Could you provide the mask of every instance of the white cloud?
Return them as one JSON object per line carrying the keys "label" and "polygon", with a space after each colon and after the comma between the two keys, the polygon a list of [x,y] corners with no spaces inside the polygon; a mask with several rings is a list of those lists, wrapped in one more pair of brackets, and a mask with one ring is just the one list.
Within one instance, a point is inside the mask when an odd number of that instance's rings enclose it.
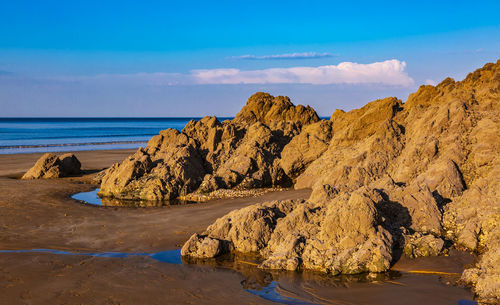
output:
{"label": "white cloud", "polygon": [[305,59],[310,59],[327,58],[336,56],[336,55],[329,53],[306,52],[302,53],[288,53],[284,54],[266,55],[262,56],[250,55],[234,56],[231,58],[235,59],[256,60],[282,60]]}
{"label": "white cloud", "polygon": [[197,84],[283,84],[287,83],[306,84],[324,85],[335,84],[381,84],[399,86],[410,86],[414,82],[405,71],[406,63],[395,59],[385,61],[366,64],[361,64],[350,62],[343,62],[336,65],[330,65],[314,67],[305,67],[273,68],[257,70],[221,69],[195,70],[191,71],[191,74]]}
{"label": "white cloud", "polygon": [[415,81],[405,72],[406,62],[393,59],[387,61],[364,64],[349,62],[344,62],[337,65],[329,65],[313,67],[302,67],[272,68],[256,70],[243,70],[232,68],[197,70],[193,70],[188,73],[166,73],[162,72],[152,73],[116,74],[103,74],[91,76],[64,76],[32,80],[39,82],[44,80],[50,82],[70,83],[103,84],[121,86],[151,86],[155,87],[185,85],[224,85],[247,84],[300,84],[323,85],[348,84],[377,84],[404,87],[412,86]]}

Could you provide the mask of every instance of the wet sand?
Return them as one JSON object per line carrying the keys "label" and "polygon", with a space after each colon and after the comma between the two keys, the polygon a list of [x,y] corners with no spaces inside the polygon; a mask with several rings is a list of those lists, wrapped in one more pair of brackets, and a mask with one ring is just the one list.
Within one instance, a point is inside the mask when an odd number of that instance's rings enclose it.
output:
{"label": "wet sand", "polygon": [[[374,282],[344,281],[316,275],[261,271],[250,265],[239,263],[230,267],[204,264],[188,264],[178,265],[159,262],[147,257],[110,258],[60,255],[47,253],[0,253],[0,304],[274,304],[244,290],[249,282],[259,282],[262,287],[277,279],[279,290],[310,302],[330,304],[456,304],[459,299],[472,298],[471,293],[463,288],[445,285],[454,281],[443,276],[406,273],[407,271],[423,269],[458,273],[472,258],[459,254],[462,258],[453,260],[448,257],[403,261],[394,267],[403,274],[398,285],[382,280]],[[83,176],[50,180],[23,181],[18,179],[42,154],[0,155],[0,250],[34,249],[39,248],[91,252],[156,252],[178,248],[195,232],[201,232],[213,221],[231,210],[259,202],[279,199],[308,198],[310,190],[273,192],[257,197],[217,200],[199,204],[153,208],[123,208],[86,205],[70,198],[74,193],[89,191],[97,187],[90,183],[95,172],[123,159],[134,150],[75,152],[87,173]],[[406,294],[413,295],[404,301]]]}

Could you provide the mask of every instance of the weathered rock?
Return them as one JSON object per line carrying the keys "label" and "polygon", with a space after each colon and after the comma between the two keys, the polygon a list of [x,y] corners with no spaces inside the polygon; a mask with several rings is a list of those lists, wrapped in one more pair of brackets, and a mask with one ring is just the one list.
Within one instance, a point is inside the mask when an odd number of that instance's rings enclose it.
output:
{"label": "weathered rock", "polygon": [[285,146],[281,154],[281,166],[287,175],[292,178],[295,178],[305,170],[309,164],[320,157],[327,149],[332,136],[332,123],[328,121],[322,120],[321,121],[305,126],[300,133],[291,140],[290,143]]}
{"label": "weathered rock", "polygon": [[280,96],[274,97],[268,93],[258,92],[253,95],[249,98],[247,103],[235,117],[234,122],[245,125],[249,125],[258,122],[269,125],[271,123],[277,121],[290,121],[304,125],[310,124],[319,121],[319,118],[315,111],[311,107],[299,105],[297,106],[293,105],[288,97]]}
{"label": "weathered rock", "polygon": [[223,244],[220,240],[196,234],[194,234],[184,245],[181,250],[181,255],[186,255],[193,252],[193,256],[199,258],[212,258],[221,255],[225,250]]}
{"label": "weathered rock", "polygon": [[42,178],[46,179],[55,178],[68,177],[66,176],[76,175],[81,173],[81,164],[74,154],[69,153],[58,156],[54,154],[50,153],[46,153],[37,161],[35,165],[26,172],[22,177],[22,179],[38,179]]}
{"label": "weathered rock", "polygon": [[[227,248],[240,252],[259,252],[265,259],[259,267],[269,269],[285,269],[290,270],[307,269],[318,270],[335,274],[352,274],[366,272],[382,272],[389,268],[392,257],[392,238],[389,232],[381,227],[374,200],[380,199],[375,191],[360,190],[350,195],[342,192],[327,203],[317,203],[301,201],[286,201],[258,204],[232,212],[218,220],[203,233],[204,239],[199,240],[199,235],[194,234],[183,249],[183,255],[201,257],[197,246],[192,247],[193,239],[198,246],[211,239],[223,240],[231,246]],[[217,251],[217,255],[223,254]]]}
{"label": "weathered rock", "polygon": [[473,287],[483,304],[500,304],[500,293],[499,295],[500,287],[500,227],[497,226],[494,232],[491,232],[491,236],[488,240],[487,247],[476,266],[465,270],[462,275],[462,281],[467,284]]}
{"label": "weathered rock", "polygon": [[106,197],[111,197],[132,200],[144,199],[154,201],[169,200],[194,191],[200,184],[205,171],[202,158],[193,139],[174,129],[167,129],[151,139],[145,149],[140,149],[121,163],[114,164],[108,171],[102,180],[99,195]]}
{"label": "weathered rock", "polygon": [[136,200],[168,200],[193,194],[189,198],[196,198],[219,189],[227,189],[234,188],[243,189],[282,186],[291,186],[291,180],[280,166],[279,159],[281,152],[294,136],[300,133],[301,127],[320,119],[311,107],[294,106],[286,96],[275,98],[268,94],[258,93],[251,97],[246,105],[233,121],[220,122],[214,117],[205,117],[199,121],[190,121],[181,132],[171,129],[163,131],[149,141],[147,147],[142,149],[119,164],[113,165],[102,179],[100,196]]}

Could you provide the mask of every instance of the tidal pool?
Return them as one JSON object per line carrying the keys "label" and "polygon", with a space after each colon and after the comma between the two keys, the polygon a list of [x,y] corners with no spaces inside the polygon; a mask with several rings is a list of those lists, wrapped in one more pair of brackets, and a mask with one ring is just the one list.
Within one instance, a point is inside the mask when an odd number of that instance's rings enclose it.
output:
{"label": "tidal pool", "polygon": [[83,192],[72,195],[71,198],[75,199],[76,200],[81,201],[85,203],[90,204],[102,206],[103,205],[101,199],[97,194],[99,190],[98,188],[94,190],[87,192]]}
{"label": "tidal pool", "polygon": [[95,190],[87,192],[83,192],[72,195],[71,198],[87,204],[102,206],[129,207],[158,207],[172,205],[177,205],[190,204],[194,202],[181,200],[159,201],[132,200],[127,200],[111,198],[102,198],[98,196],[99,188],[95,189]]}

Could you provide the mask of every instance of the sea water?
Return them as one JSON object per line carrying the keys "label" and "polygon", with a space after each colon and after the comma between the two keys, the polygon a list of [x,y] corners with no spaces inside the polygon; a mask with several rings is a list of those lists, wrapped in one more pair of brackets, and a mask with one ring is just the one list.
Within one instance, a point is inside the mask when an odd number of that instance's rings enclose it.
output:
{"label": "sea water", "polygon": [[[0,118],[0,154],[44,152],[95,150],[136,148],[145,146],[148,140],[162,130],[169,128],[181,130],[192,119],[200,119],[192,117],[193,118]],[[221,121],[228,118],[220,118]]]}

